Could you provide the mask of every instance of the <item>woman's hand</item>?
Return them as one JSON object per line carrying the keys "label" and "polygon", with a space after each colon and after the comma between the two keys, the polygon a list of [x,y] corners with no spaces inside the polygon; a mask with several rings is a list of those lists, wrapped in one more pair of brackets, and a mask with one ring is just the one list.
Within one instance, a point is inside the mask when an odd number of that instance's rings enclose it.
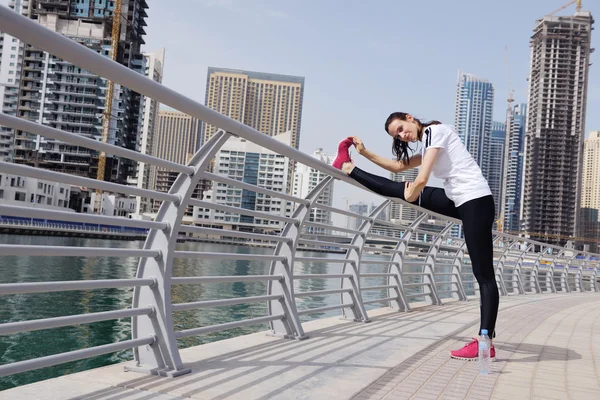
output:
{"label": "woman's hand", "polygon": [[417,185],[413,182],[405,182],[405,184],[404,197],[407,202],[412,202],[417,200],[420,194],[420,190],[419,185]]}
{"label": "woman's hand", "polygon": [[362,141],[362,140],[357,137],[353,136],[350,137],[352,139],[355,147],[358,153],[362,155],[366,152],[366,149]]}

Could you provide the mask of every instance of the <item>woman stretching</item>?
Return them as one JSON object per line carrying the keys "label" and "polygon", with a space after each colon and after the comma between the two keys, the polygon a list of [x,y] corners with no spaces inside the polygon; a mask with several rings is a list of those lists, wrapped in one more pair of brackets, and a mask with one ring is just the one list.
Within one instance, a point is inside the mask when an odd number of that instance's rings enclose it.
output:
{"label": "woman stretching", "polygon": [[[337,156],[332,165],[336,168],[340,169],[365,187],[382,196],[396,197],[434,212],[461,220],[474,275],[480,287],[481,318],[479,336],[483,328],[488,330],[490,338],[494,337],[499,304],[499,294],[494,272],[492,228],[495,217],[495,207],[490,188],[479,167],[452,128],[437,121],[424,123],[406,113],[396,112],[390,115],[385,123],[385,130],[393,139],[393,150],[396,160],[388,159],[375,154],[367,149],[358,137],[349,137],[340,143]],[[353,144],[359,153],[377,165],[392,172],[399,172],[420,166],[418,175],[414,182],[396,182],[364,171],[354,166],[349,154],[349,149]],[[475,337],[472,342],[458,350],[450,351],[453,358],[473,360],[478,358],[478,343]],[[444,189],[426,186],[431,172],[436,177],[444,180]],[[409,142],[422,142],[422,154],[409,156]],[[491,346],[490,357],[495,359],[495,348]]]}

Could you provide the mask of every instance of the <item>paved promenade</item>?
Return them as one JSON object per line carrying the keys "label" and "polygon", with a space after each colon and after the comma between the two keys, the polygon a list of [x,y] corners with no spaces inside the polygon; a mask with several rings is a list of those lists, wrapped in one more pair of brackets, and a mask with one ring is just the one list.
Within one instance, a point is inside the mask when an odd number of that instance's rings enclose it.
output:
{"label": "paved promenade", "polygon": [[482,377],[477,374],[476,363],[449,359],[448,351],[463,344],[476,333],[479,310],[478,300],[448,303],[440,307],[426,306],[409,313],[396,313],[386,309],[372,311],[372,323],[361,324],[330,318],[304,324],[311,339],[297,342],[279,339],[259,333],[183,350],[182,357],[193,373],[174,379],[123,372],[123,365],[115,365],[0,392],[0,399],[88,399],[92,400],[201,399],[311,399],[384,399],[388,400],[415,399],[600,399],[600,293],[531,295],[501,298],[501,311],[497,328],[499,335],[495,342],[498,360],[491,375]]}

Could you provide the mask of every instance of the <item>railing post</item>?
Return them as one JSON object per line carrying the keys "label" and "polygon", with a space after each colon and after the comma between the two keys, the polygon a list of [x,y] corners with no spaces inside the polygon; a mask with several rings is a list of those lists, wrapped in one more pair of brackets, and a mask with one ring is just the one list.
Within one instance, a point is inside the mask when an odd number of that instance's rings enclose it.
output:
{"label": "railing post", "polygon": [[540,251],[538,254],[536,259],[533,264],[532,269],[532,276],[535,272],[535,278],[534,282],[535,286],[535,291],[540,294],[543,293],[541,287],[539,279],[539,271],[540,261],[547,249],[547,246],[546,248],[542,246],[540,247]]}
{"label": "railing post", "polygon": [[[392,308],[402,311],[409,312],[411,309],[406,294],[402,275],[403,271],[403,262],[408,246],[408,242],[410,241],[414,231],[408,227],[401,236],[392,255],[390,260],[392,263],[389,268],[389,273],[393,273],[394,275],[388,278],[388,284],[398,284],[398,293],[393,293],[390,289],[390,297],[397,295],[398,299],[394,302],[397,304],[391,303]],[[413,227],[415,223],[418,224],[427,217],[427,214],[423,213],[410,225]]]}
{"label": "railing post", "polygon": [[518,257],[513,267],[512,280],[512,285],[514,289],[515,282],[517,286],[517,290],[518,294],[525,294],[524,287],[522,282],[521,269],[521,265],[523,261],[523,256],[527,249],[526,247],[524,251],[521,247],[524,245],[518,241],[514,242],[521,248],[517,249],[522,252]]}
{"label": "railing post", "polygon": [[[569,258],[567,263],[565,265],[565,273],[566,289],[567,293],[573,292],[572,291],[569,283],[570,275],[569,271],[571,266],[578,253],[575,250],[571,249],[573,253],[573,255]],[[576,281],[575,283],[574,281],[575,285],[576,287]]]}
{"label": "railing post", "polygon": [[173,258],[180,224],[190,197],[200,179],[200,172],[205,170],[209,162],[230,136],[220,130],[197,152],[189,163],[194,169],[194,175],[180,174],[168,193],[180,195],[180,203],[163,202],[159,210],[155,220],[168,223],[167,231],[151,230],[143,249],[160,249],[161,258],[142,258],[139,263],[136,278],[154,278],[157,284],[152,287],[135,287],[133,295],[133,308],[152,306],[156,312],[149,316],[132,317],[132,338],[135,339],[152,335],[156,336],[156,342],[150,346],[133,348],[135,366],[127,366],[125,370],[155,374],[172,377],[188,373],[190,369],[183,366],[174,333],[171,298],[171,285]]}
{"label": "railing post", "polygon": [[[495,275],[496,280],[498,284],[501,297],[502,296],[507,296],[508,294],[503,274],[504,274],[504,261],[506,252],[505,239],[512,240],[504,237],[502,234],[497,234],[496,238],[493,241],[493,246],[496,248],[500,249],[500,248],[504,249],[503,254],[498,258],[497,263],[494,267]],[[502,239],[502,247],[496,247],[497,243]]]}
{"label": "railing post", "polygon": [[[462,261],[458,261],[459,253],[461,253],[464,258],[464,251],[458,250],[453,263],[453,270],[450,279],[450,286],[456,286],[458,301],[468,301],[464,288],[461,275],[462,271],[461,272]],[[437,256],[441,245],[451,231],[455,224],[453,222],[449,222],[445,228],[436,236],[436,239],[430,248],[426,261],[428,263],[430,259],[433,266],[432,270],[434,275],[435,275]],[[439,299],[439,300],[441,304],[441,299]]]}
{"label": "railing post", "polygon": [[598,275],[598,267],[596,266],[591,268],[590,283],[591,287],[591,291],[595,292],[599,292],[598,281],[597,283]]}
{"label": "railing post", "polygon": [[[556,287],[555,278],[554,274],[556,273],[556,267],[558,259],[563,256],[564,253],[564,249],[559,250],[556,255],[553,259],[550,266],[552,275],[551,277],[552,281],[552,285],[554,292],[555,293],[559,292],[558,291]],[[561,293],[563,290],[567,291],[564,287],[563,283],[564,279],[564,268],[561,273],[560,280],[559,284],[560,282]]]}
{"label": "railing post", "polygon": [[360,233],[354,236],[351,243],[354,247],[348,250],[345,258],[353,262],[344,264],[342,270],[342,274],[348,274],[352,275],[352,279],[341,279],[341,288],[350,288],[351,292],[345,292],[341,294],[341,298],[342,304],[353,304],[353,307],[345,308],[342,309],[344,317],[359,322],[370,322],[368,315],[364,306],[360,284],[361,267],[360,262],[367,235],[373,226],[375,219],[389,203],[388,199],[371,212],[368,219],[363,221],[359,229]]}
{"label": "railing post", "polygon": [[297,207],[292,216],[296,221],[295,223],[287,223],[281,235],[289,240],[277,244],[274,255],[285,256],[287,262],[273,261],[270,268],[270,275],[283,275],[283,280],[274,282],[270,281],[268,285],[268,295],[277,294],[282,295],[282,301],[268,301],[268,315],[283,314],[287,317],[282,321],[271,321],[270,324],[273,335],[300,340],[308,338],[305,334],[299,317],[295,300],[293,274],[295,255],[302,227],[309,215],[312,207],[317,201],[323,190],[333,182],[333,178],[327,177],[317,184],[315,188],[306,197],[308,204],[301,204]]}
{"label": "railing post", "polygon": [[[539,293],[543,293],[541,287],[539,275],[541,262],[545,254],[547,254],[548,249],[552,248],[548,246],[546,247],[540,247],[541,249],[535,262],[534,265],[538,279],[538,289]],[[546,290],[548,287],[548,274],[546,269]]]}

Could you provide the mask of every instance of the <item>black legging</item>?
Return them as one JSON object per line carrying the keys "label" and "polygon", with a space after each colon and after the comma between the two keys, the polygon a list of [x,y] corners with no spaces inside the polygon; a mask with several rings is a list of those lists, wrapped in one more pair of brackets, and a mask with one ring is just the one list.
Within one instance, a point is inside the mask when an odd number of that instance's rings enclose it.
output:
{"label": "black legging", "polygon": [[[480,288],[481,320],[480,329],[487,329],[491,338],[494,336],[499,304],[499,294],[495,276],[493,261],[493,246],[492,229],[495,217],[495,208],[494,201],[491,195],[471,200],[458,207],[446,196],[444,189],[432,187],[425,187],[419,199],[411,203],[434,212],[462,220],[466,244],[470,256],[473,272]],[[383,196],[400,198],[404,200],[405,183],[393,181],[364,171],[355,167],[349,176],[374,192]]]}

